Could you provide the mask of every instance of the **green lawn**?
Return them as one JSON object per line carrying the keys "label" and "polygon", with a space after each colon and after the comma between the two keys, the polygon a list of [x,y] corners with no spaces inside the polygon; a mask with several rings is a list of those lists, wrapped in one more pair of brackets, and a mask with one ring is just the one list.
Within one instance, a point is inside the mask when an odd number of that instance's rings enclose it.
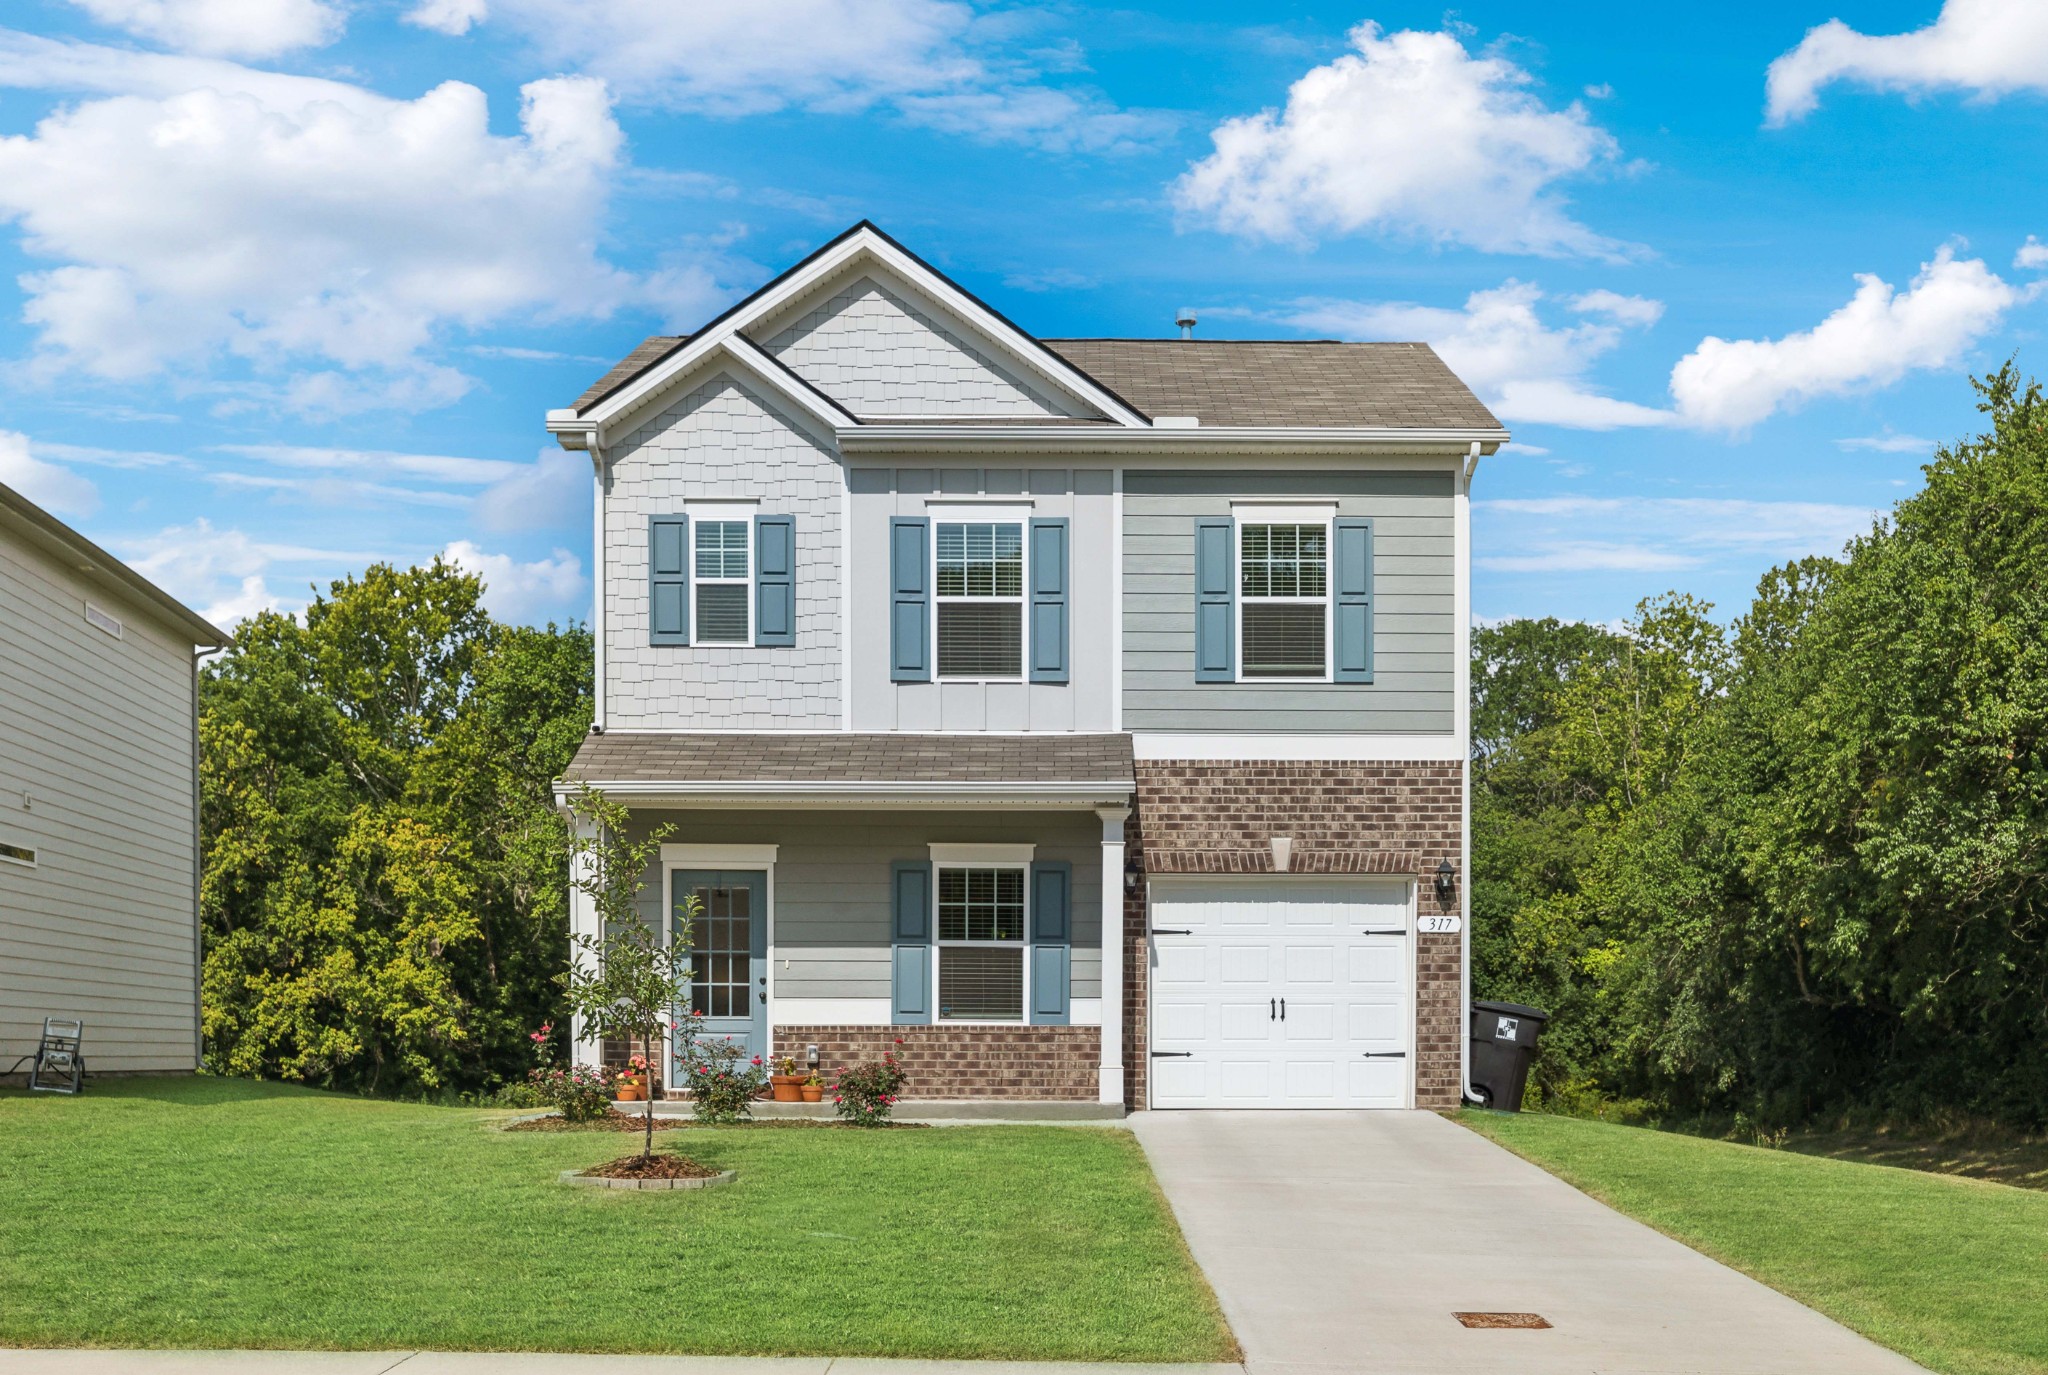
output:
{"label": "green lawn", "polygon": [[1466,1112],[1459,1120],[1601,1200],[1821,1311],[1936,1371],[1957,1375],[2007,1375],[2048,1371],[2048,1194],[1997,1184],[1569,1118]]}
{"label": "green lawn", "polygon": [[704,1191],[645,1193],[577,1189],[556,1183],[556,1173],[637,1150],[637,1136],[499,1132],[488,1128],[504,1114],[366,1101],[247,1081],[97,1082],[82,1099],[0,1095],[0,1344],[558,1350],[1190,1361],[1234,1358],[1234,1344],[1132,1137],[1118,1130],[990,1126],[896,1131],[733,1129],[661,1133],[656,1143],[741,1174],[736,1185]]}

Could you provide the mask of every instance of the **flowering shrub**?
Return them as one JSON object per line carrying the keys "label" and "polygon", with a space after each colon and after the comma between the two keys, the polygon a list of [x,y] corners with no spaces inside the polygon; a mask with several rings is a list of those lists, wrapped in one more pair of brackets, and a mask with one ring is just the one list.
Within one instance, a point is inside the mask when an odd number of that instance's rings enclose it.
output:
{"label": "flowering shrub", "polygon": [[554,1028],[552,1023],[544,1023],[539,1029],[529,1034],[538,1067],[544,1070],[553,1067],[554,1059],[553,1033]]}
{"label": "flowering shrub", "polygon": [[612,1070],[599,1066],[576,1066],[569,1069],[536,1069],[530,1072],[529,1081],[547,1103],[556,1108],[562,1118],[571,1122],[586,1122],[600,1119],[609,1111],[614,1077]]}
{"label": "flowering shrub", "polygon": [[705,1124],[728,1124],[749,1118],[751,1103],[767,1084],[767,1071],[760,1055],[743,1064],[744,1049],[730,1037],[698,1037],[686,1042],[684,1082],[690,1093],[695,1118]]}
{"label": "flowering shrub", "polygon": [[886,1124],[907,1076],[890,1053],[885,1053],[881,1061],[859,1064],[842,1070],[834,1087],[834,1105],[841,1118],[856,1126],[880,1126]]}

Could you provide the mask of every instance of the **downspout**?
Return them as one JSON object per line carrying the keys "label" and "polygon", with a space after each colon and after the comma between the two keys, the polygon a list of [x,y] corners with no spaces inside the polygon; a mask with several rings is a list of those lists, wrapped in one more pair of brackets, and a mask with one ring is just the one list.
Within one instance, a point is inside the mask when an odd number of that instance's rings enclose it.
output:
{"label": "downspout", "polygon": [[199,684],[201,661],[225,650],[225,645],[206,649],[194,649],[192,662],[191,763],[192,791],[192,842],[193,870],[192,895],[194,950],[193,978],[194,982],[194,1073],[203,1065],[203,1015],[201,1009],[203,990],[203,922],[202,899],[203,857],[202,848],[199,709]]}
{"label": "downspout", "polygon": [[1471,969],[1472,925],[1471,818],[1472,765],[1470,711],[1470,575],[1470,501],[1472,484],[1481,456],[1481,445],[1473,441],[1463,469],[1463,501],[1459,519],[1465,550],[1466,605],[1462,610],[1464,621],[1459,638],[1463,650],[1458,671],[1466,728],[1464,732],[1466,752],[1461,771],[1460,894],[1461,968],[1461,1019],[1458,1031],[1460,1051],[1460,1082],[1463,1101],[1476,1104],[1485,1101],[1474,1089],[1470,1081]]}
{"label": "downspout", "polygon": [[587,444],[593,463],[594,476],[593,509],[593,605],[592,620],[594,668],[593,681],[594,695],[592,733],[602,735],[606,728],[605,638],[605,494],[604,463],[597,429],[591,429],[587,435]]}

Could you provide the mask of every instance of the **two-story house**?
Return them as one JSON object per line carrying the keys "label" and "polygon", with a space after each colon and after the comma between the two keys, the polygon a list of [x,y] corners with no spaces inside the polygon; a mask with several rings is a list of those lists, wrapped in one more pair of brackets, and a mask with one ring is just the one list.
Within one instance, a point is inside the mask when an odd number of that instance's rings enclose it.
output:
{"label": "two-story house", "polygon": [[1468,493],[1476,463],[1509,436],[1426,345],[1032,337],[873,226],[862,222],[690,336],[650,338],[547,426],[595,470],[597,721],[559,788],[588,784],[673,829],[645,892],[646,918],[666,928],[689,895],[699,897],[693,1001],[715,1031],[834,1067],[893,1049],[910,1073],[907,1097],[1063,1100],[1138,1107],[1452,1107],[1461,1096],[1466,988]]}

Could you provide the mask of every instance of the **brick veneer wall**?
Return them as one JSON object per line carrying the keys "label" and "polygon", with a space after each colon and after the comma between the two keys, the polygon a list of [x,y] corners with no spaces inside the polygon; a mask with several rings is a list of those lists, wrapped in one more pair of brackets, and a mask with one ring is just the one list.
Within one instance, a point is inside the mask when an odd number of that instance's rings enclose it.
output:
{"label": "brick veneer wall", "polygon": [[1090,1026],[871,1026],[821,1025],[777,1027],[774,1032],[775,1054],[804,1058],[808,1044],[817,1044],[828,1083],[837,1069],[892,1052],[907,1074],[902,1096],[915,1099],[997,1098],[1001,1099],[1097,1101],[1101,1029]]}
{"label": "brick veneer wall", "polygon": [[[1277,836],[1292,837],[1289,872],[1305,874],[1381,874],[1416,879],[1422,911],[1458,912],[1458,893],[1440,903],[1433,891],[1433,873],[1443,859],[1460,866],[1463,764],[1450,762],[1138,761],[1137,805],[1126,827],[1127,856],[1138,859],[1147,875],[1274,873],[1270,841]],[[1417,941],[1416,1105],[1421,1108],[1454,1109],[1459,1099],[1460,936],[1419,934]],[[1141,893],[1126,903],[1126,1105],[1144,1107],[1149,1059],[1146,1040],[1148,954],[1145,902]]]}

